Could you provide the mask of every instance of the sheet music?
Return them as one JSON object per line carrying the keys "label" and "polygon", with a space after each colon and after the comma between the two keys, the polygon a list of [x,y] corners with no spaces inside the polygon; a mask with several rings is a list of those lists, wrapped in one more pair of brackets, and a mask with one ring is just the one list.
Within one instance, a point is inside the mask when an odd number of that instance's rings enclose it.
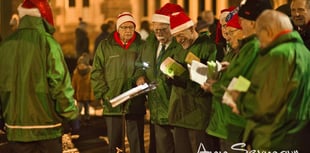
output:
{"label": "sheet music", "polygon": [[201,63],[195,60],[193,60],[191,65],[190,68],[190,79],[195,82],[201,85],[203,85],[205,81],[206,83],[207,77],[207,67],[208,69],[207,65]]}
{"label": "sheet music", "polygon": [[115,97],[110,100],[110,102],[113,108],[114,107],[115,107],[121,104],[130,99],[143,93],[147,92],[151,90],[153,90],[157,87],[153,84],[150,84],[150,85],[146,83],[142,84],[144,85],[140,85],[133,88]]}

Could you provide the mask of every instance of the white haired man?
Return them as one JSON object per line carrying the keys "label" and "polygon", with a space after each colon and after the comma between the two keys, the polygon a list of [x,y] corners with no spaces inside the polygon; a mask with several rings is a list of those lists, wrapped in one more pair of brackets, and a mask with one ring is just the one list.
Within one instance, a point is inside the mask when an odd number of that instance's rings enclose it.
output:
{"label": "white haired man", "polygon": [[233,98],[237,105],[234,110],[238,109],[239,113],[247,119],[247,123],[243,141],[247,142],[251,145],[252,149],[270,151],[297,150],[300,152],[308,152],[310,148],[306,141],[310,134],[309,130],[310,110],[309,96],[310,90],[309,78],[310,72],[310,55],[309,51],[304,44],[298,32],[294,31],[289,17],[282,13],[274,10],[266,10],[257,19],[256,30],[260,43],[261,50],[255,64],[251,70],[253,73],[250,79],[251,84],[247,92]]}

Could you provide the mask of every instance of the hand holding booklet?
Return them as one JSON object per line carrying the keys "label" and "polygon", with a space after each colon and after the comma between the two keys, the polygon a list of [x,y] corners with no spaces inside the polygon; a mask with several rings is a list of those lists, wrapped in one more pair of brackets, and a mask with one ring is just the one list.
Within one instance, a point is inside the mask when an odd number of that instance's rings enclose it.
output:
{"label": "hand holding booklet", "polygon": [[113,108],[114,107],[115,107],[119,105],[132,98],[142,94],[150,91],[156,89],[156,85],[154,84],[149,84],[145,83],[142,85],[140,85],[133,88],[123,93],[118,96],[117,96],[110,100],[110,102]]}
{"label": "hand holding booklet", "polygon": [[160,68],[160,70],[165,74],[168,76],[173,78],[173,76],[180,76],[184,71],[185,73],[185,68],[179,63],[175,61],[175,60],[170,57],[168,57],[161,63]]}
{"label": "hand holding booklet", "polygon": [[228,104],[226,105],[231,105],[235,103],[235,101],[234,103],[236,97],[232,97],[234,96],[229,92],[233,91],[242,92],[247,92],[251,84],[251,82],[242,76],[237,77],[239,78],[234,77],[231,81],[227,88],[226,90],[225,88],[225,92],[223,96],[223,103]]}
{"label": "hand holding booklet", "polygon": [[214,77],[218,75],[218,71],[219,72],[221,68],[221,64],[218,61],[214,62],[211,65],[211,62],[208,62],[208,65],[201,63],[198,61],[194,60],[191,62],[190,69],[190,79],[195,82],[201,85],[203,85],[209,77],[210,78],[214,79]]}

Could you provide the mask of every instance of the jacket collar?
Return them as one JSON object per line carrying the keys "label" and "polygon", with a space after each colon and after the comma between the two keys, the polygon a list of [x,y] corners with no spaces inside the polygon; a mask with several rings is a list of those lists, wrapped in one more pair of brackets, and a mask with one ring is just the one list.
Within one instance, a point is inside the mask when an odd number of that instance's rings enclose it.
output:
{"label": "jacket collar", "polygon": [[128,44],[123,44],[123,43],[120,38],[119,33],[115,31],[114,34],[114,39],[117,43],[118,44],[123,48],[126,49],[128,49],[133,42],[135,41],[137,35],[135,32],[132,38],[126,43]]}
{"label": "jacket collar", "polygon": [[261,55],[265,55],[266,54],[273,48],[280,44],[283,44],[289,42],[303,43],[302,38],[300,36],[297,31],[291,31],[293,32],[286,33],[279,36],[270,44],[265,48],[263,48],[260,52]]}
{"label": "jacket collar", "polygon": [[40,17],[31,16],[25,15],[25,16],[21,18],[21,23],[20,21],[19,29],[37,29],[37,30],[46,32],[50,34],[53,34],[55,32],[55,28],[52,26],[46,21]]}
{"label": "jacket collar", "polygon": [[254,39],[257,39],[257,35],[256,34],[252,34],[254,35],[251,35],[239,41],[240,45],[241,46],[242,46],[246,43]]}

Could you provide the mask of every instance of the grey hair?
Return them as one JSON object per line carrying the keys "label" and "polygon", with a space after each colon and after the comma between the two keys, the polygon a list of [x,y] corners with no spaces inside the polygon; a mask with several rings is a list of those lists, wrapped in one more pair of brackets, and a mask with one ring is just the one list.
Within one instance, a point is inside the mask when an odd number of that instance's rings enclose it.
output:
{"label": "grey hair", "polygon": [[293,26],[288,16],[281,12],[274,10],[266,10],[257,18],[256,25],[256,29],[260,29],[269,28],[273,30],[276,33],[280,32],[284,30],[293,30]]}

